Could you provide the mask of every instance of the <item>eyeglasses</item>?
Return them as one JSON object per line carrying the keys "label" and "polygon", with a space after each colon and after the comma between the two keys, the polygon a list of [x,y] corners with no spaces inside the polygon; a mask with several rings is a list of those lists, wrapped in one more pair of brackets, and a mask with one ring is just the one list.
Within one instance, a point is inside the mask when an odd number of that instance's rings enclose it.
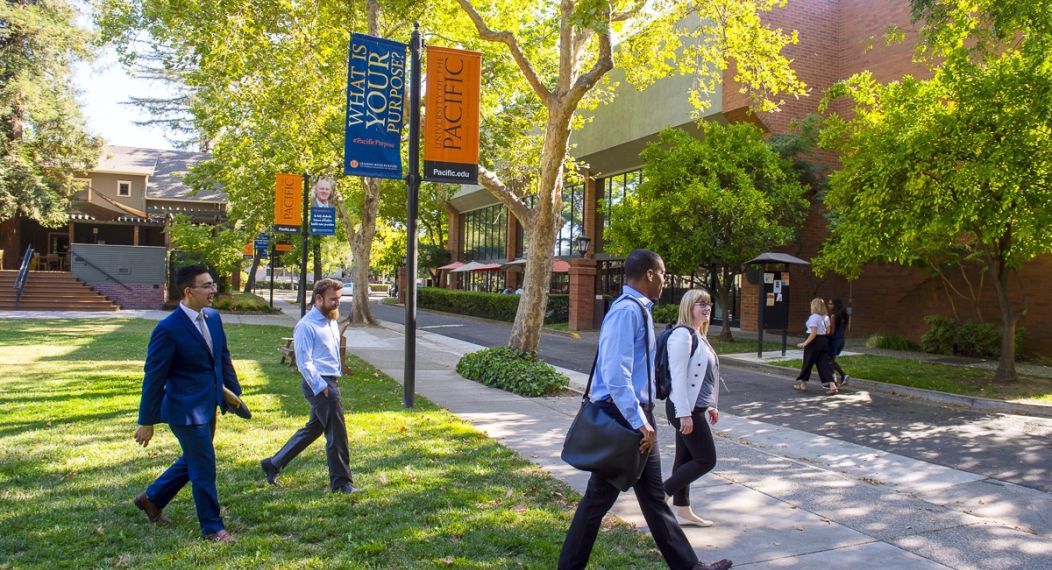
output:
{"label": "eyeglasses", "polygon": [[208,289],[216,289],[217,286],[215,282],[209,282],[204,284],[193,286],[191,287],[193,288]]}
{"label": "eyeglasses", "polygon": [[713,305],[711,304],[713,303],[698,302],[700,303],[695,303],[694,306],[699,307],[703,309],[711,309]]}

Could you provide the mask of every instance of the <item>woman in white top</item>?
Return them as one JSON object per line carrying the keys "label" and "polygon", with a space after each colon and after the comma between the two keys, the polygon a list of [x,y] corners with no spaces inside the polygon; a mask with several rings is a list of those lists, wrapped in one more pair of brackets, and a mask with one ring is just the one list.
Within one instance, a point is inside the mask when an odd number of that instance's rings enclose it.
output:
{"label": "woman in white top", "polygon": [[672,498],[676,517],[680,524],[707,527],[714,523],[695,514],[690,506],[689,488],[690,484],[713,469],[716,464],[716,451],[709,423],[716,424],[719,418],[717,406],[719,393],[719,369],[717,355],[706,338],[712,311],[710,294],[703,290],[690,290],[684,296],[680,304],[677,327],[668,337],[667,346],[671,386],[670,394],[666,401],[666,412],[670,422],[676,429],[676,453],[672,472],[664,484],[665,493]]}
{"label": "woman in white top", "polygon": [[806,391],[806,383],[809,379],[812,367],[817,366],[822,383],[826,390],[826,395],[834,395],[838,393],[837,385],[834,379],[832,361],[828,348],[828,339],[826,335],[829,328],[829,322],[825,303],[822,298],[814,298],[810,305],[811,313],[806,323],[807,339],[797,345],[804,349],[803,365],[794,385],[795,390]]}

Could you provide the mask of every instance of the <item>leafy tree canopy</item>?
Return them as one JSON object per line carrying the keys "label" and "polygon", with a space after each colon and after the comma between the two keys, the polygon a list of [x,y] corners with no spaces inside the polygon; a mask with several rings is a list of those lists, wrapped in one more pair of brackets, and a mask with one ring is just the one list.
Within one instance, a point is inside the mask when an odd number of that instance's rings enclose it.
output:
{"label": "leafy tree canopy", "polygon": [[[637,247],[644,247],[661,253],[670,274],[689,275],[700,267],[713,271],[720,299],[727,299],[731,280],[741,264],[763,251],[790,242],[807,206],[803,196],[807,189],[800,181],[792,160],[781,156],[765,142],[763,133],[750,123],[724,124],[703,121],[700,125],[702,138],[695,138],[680,129],[668,129],[660,133],[658,141],[649,145],[643,152],[643,181],[636,190],[612,208],[610,226],[604,234],[612,252],[624,254]],[[723,338],[730,338],[730,327],[723,327]],[[724,302],[724,320],[728,318],[729,303]]]}
{"label": "leafy tree canopy", "polygon": [[861,73],[832,87],[821,109],[826,110],[830,100],[844,96],[853,103],[851,119],[829,112],[820,139],[822,147],[839,152],[842,168],[831,175],[825,201],[830,213],[831,238],[824,244],[815,269],[857,278],[864,263],[878,261],[907,264],[923,261],[936,268],[946,261],[975,261],[992,274],[1003,324],[1001,357],[995,380],[1014,380],[1015,325],[1027,309],[1008,297],[1009,277],[1032,258],[1052,251],[1052,51],[1052,4],[1046,0],[950,0],[940,1],[918,0],[914,2],[915,15],[926,18],[922,25],[923,49],[934,55],[932,78],[923,81],[908,77],[882,86],[869,73]]}
{"label": "leafy tree canopy", "polygon": [[62,0],[9,2],[0,2],[0,221],[20,214],[36,220],[47,226],[59,225],[66,221],[70,197],[81,188],[74,182],[74,176],[93,167],[101,152],[101,141],[85,132],[82,116],[76,102],[71,69],[74,62],[91,56],[92,35],[75,25],[76,13],[68,3]]}
{"label": "leafy tree canopy", "polygon": [[678,129],[668,129],[660,133],[658,142],[650,144],[642,154],[644,162],[643,179],[637,190],[612,208],[610,227],[604,235],[610,238],[609,248],[614,252],[624,254],[638,246],[660,252],[670,273],[685,274],[714,263],[737,266],[764,250],[790,241],[807,204],[803,197],[806,187],[799,182],[791,162],[779,156],[765,141],[761,130],[748,123],[724,125],[712,121],[700,124],[703,136],[697,139]]}

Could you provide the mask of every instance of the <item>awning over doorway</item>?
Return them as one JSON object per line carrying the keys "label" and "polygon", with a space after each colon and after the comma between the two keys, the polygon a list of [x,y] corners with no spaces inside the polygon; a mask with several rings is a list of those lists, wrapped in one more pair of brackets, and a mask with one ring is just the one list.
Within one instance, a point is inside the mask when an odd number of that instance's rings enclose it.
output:
{"label": "awning over doorway", "polygon": [[[501,268],[508,271],[520,272],[523,271],[526,263],[525,259],[520,258],[504,263]],[[553,273],[567,273],[570,267],[569,263],[560,259],[552,259],[552,269]]]}
{"label": "awning over doorway", "polygon": [[499,263],[482,263],[473,261],[452,270],[451,273],[458,273],[478,271],[494,271],[498,270],[503,266]]}
{"label": "awning over doorway", "polygon": [[112,221],[128,215],[145,220],[149,218],[145,212],[119,202],[103,194],[94,191],[90,187],[74,196],[73,206],[82,212],[90,215],[98,220]]}
{"label": "awning over doorway", "polygon": [[458,261],[454,261],[450,263],[437,268],[437,270],[454,270],[466,265],[462,262]]}

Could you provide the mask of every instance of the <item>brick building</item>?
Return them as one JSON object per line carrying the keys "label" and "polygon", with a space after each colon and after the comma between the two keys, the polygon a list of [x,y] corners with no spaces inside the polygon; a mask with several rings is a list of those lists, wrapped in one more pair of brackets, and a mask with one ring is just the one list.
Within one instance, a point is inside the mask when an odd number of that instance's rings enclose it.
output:
{"label": "brick building", "polygon": [[[907,74],[926,77],[927,69],[911,61],[916,38],[908,33],[905,42],[886,46],[882,38],[890,24],[912,30],[908,2],[888,0],[796,0],[766,16],[774,27],[799,31],[799,43],[785,49],[797,73],[810,89],[809,97],[789,98],[779,112],[754,115],[747,111],[747,99],[733,84],[733,70],[726,71],[723,85],[711,98],[704,119],[728,122],[751,121],[773,134],[789,131],[791,122],[816,111],[823,93],[835,82],[868,69],[879,82],[893,81]],[[640,152],[662,129],[672,126],[697,134],[687,97],[689,78],[671,77],[659,81],[642,93],[622,83],[616,99],[594,111],[593,120],[572,136],[574,156],[589,166],[585,183],[564,188],[564,224],[556,244],[556,257],[570,259],[580,255],[574,239],[582,233],[592,239],[591,251],[599,263],[595,293],[609,293],[616,285],[607,271],[617,263],[604,253],[602,206],[615,203],[642,180]],[[916,339],[927,329],[922,317],[931,314],[951,315],[953,310],[941,281],[924,271],[889,265],[869,264],[860,278],[852,283],[833,275],[818,279],[807,267],[793,267],[789,320],[791,329],[803,332],[810,297],[840,297],[854,309],[849,336],[862,337],[875,333],[901,333]],[[490,275],[459,276],[449,281],[451,285],[481,289],[493,284],[514,288],[521,279],[520,273],[495,271],[492,267],[524,255],[523,235],[518,223],[484,188],[467,187],[449,202],[450,248],[455,260],[486,262]],[[1040,325],[1052,321],[1052,297],[1043,290],[1052,280],[1052,256],[1043,256],[1024,267],[1012,293],[1017,303],[1025,293],[1029,311],[1020,324],[1028,330],[1028,349],[1052,353],[1052,332]],[[810,195],[812,206],[796,242],[781,250],[809,261],[829,234],[822,214],[823,205]],[[758,293],[756,286],[740,276],[731,300],[732,323],[747,331],[756,329]],[[1000,322],[990,278],[977,309],[988,322]],[[962,318],[976,318],[977,307],[958,298],[956,307]],[[557,276],[552,290],[563,290],[564,277]],[[832,155],[819,157],[831,167],[836,161]],[[622,76],[617,68],[610,73],[615,81]],[[587,318],[575,325],[592,323]],[[590,299],[575,301],[590,305]]]}

